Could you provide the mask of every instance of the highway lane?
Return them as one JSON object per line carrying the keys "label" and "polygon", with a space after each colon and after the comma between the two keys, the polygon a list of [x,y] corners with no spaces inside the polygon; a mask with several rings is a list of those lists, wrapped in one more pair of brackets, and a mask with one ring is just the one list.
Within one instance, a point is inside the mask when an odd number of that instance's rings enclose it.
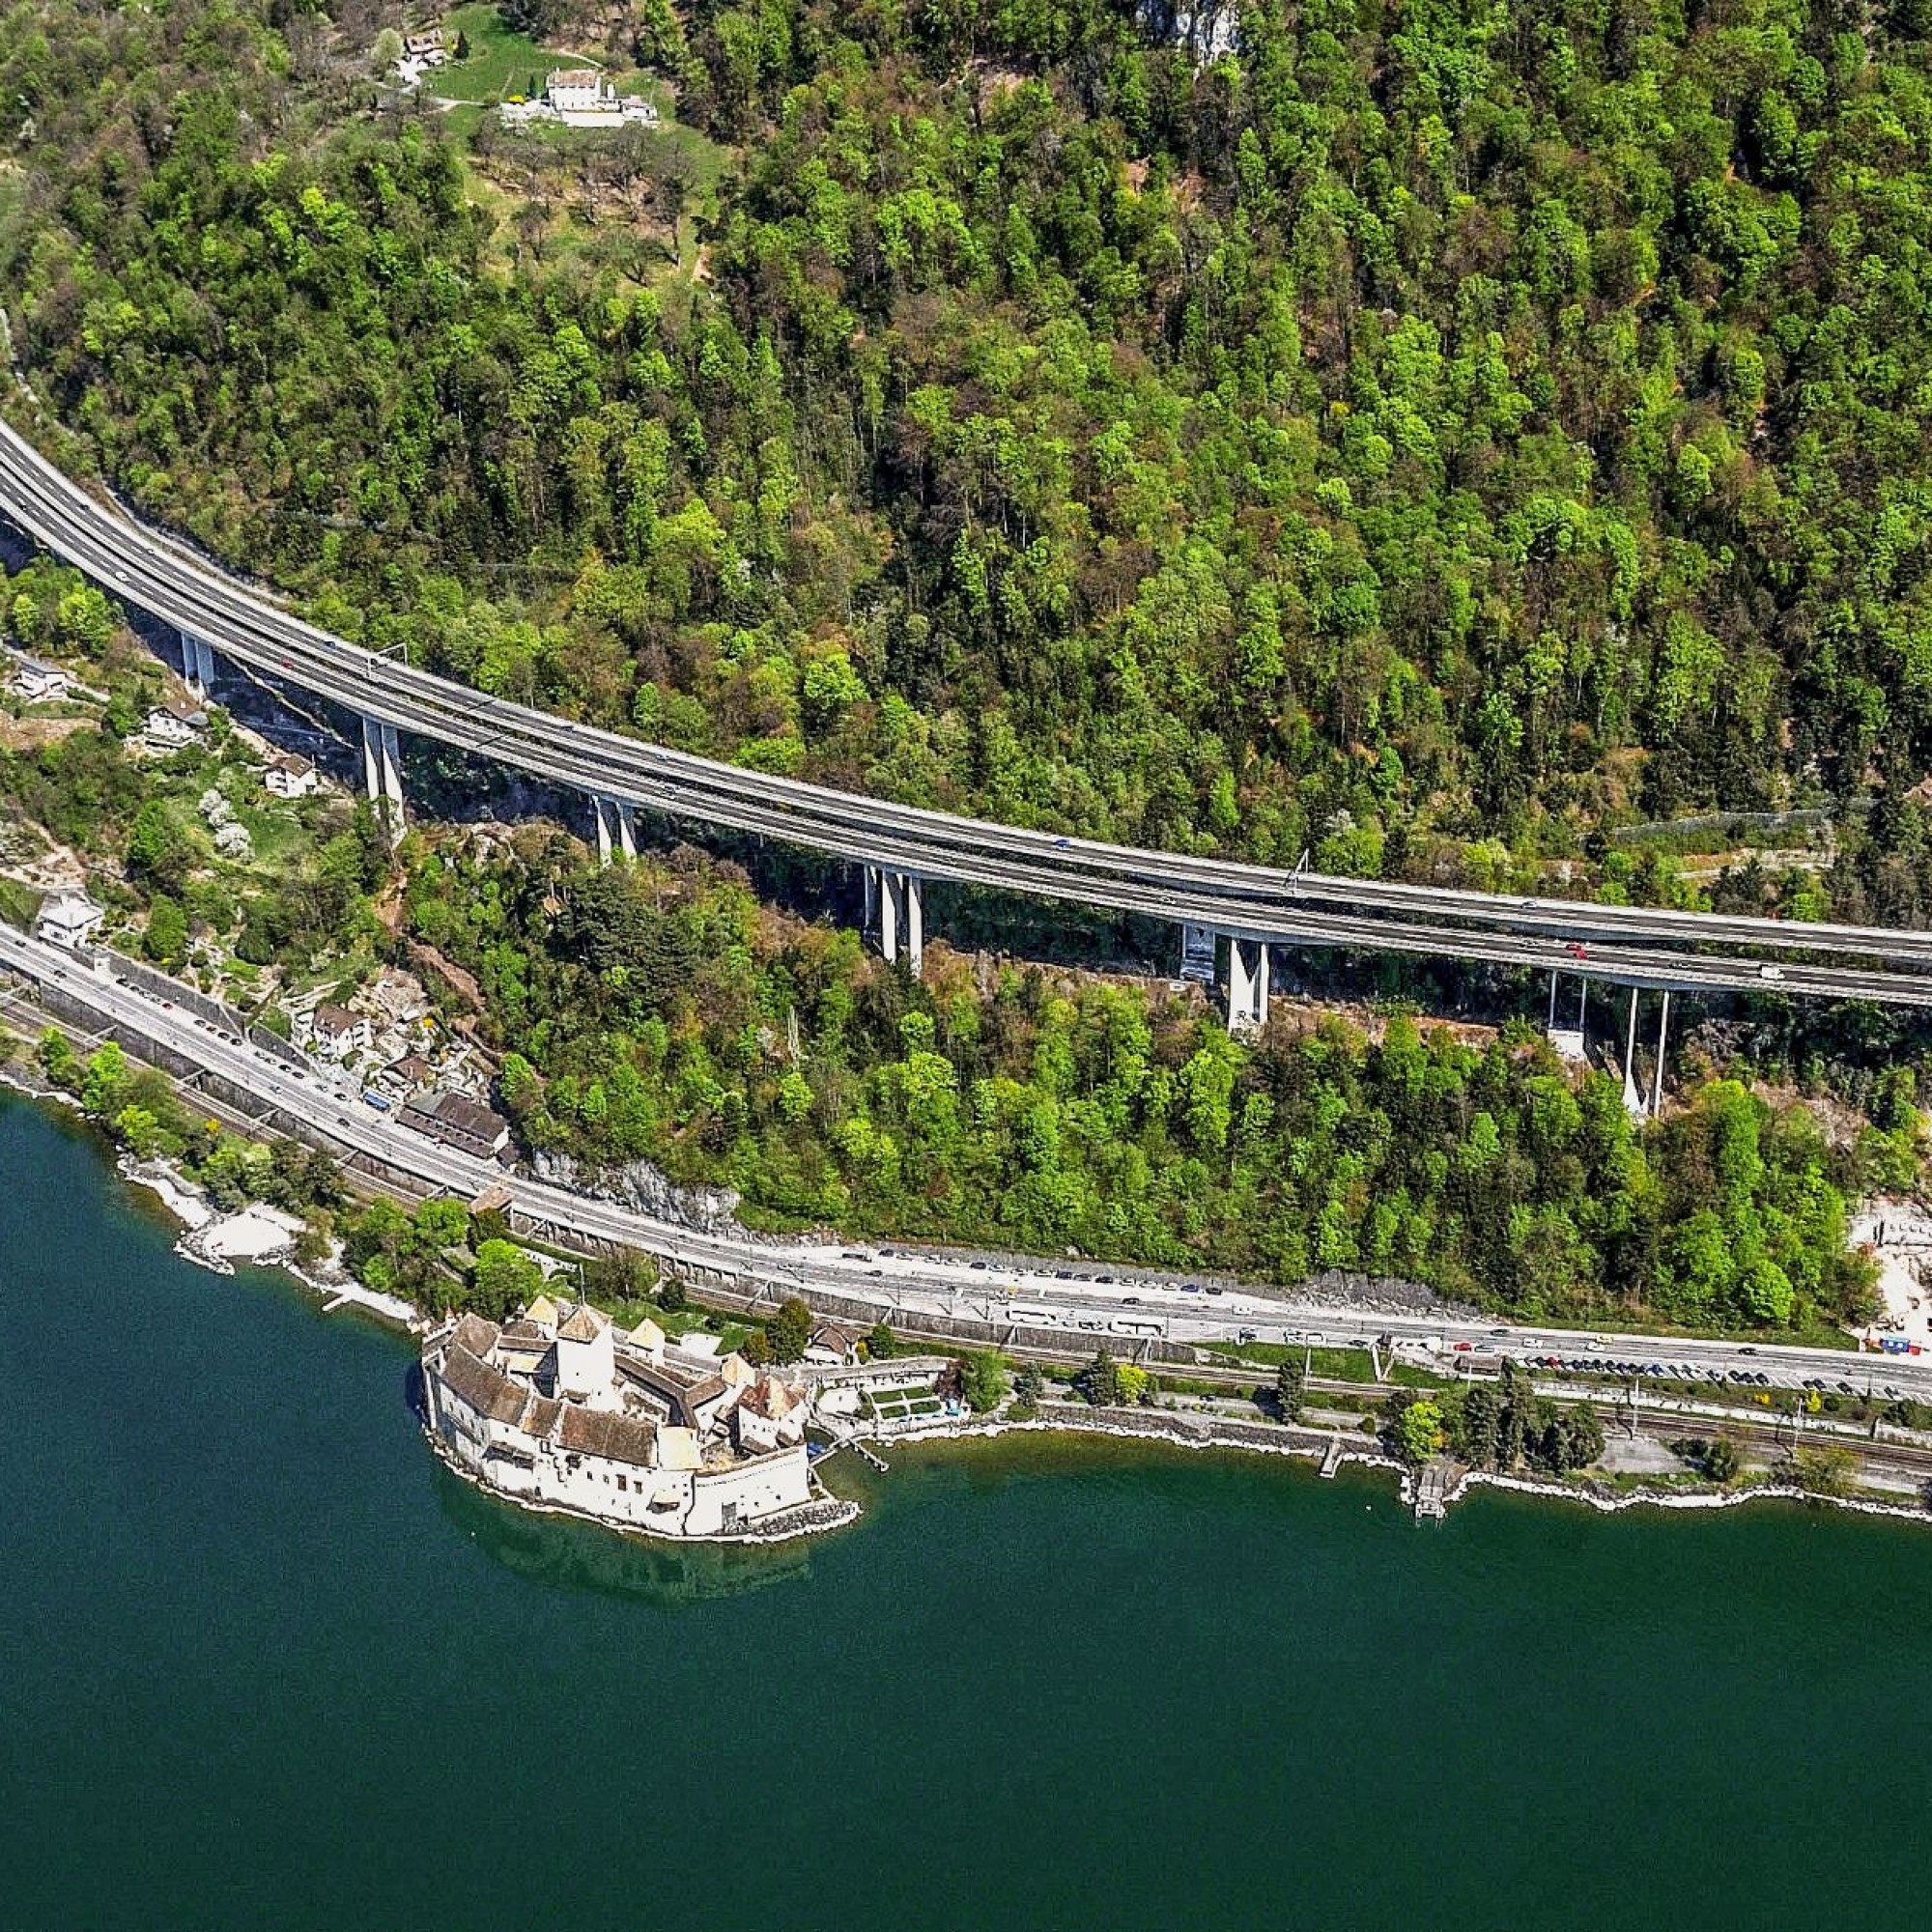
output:
{"label": "highway lane", "polygon": [[[570,787],[920,875],[1200,924],[1284,943],[1390,950],[1577,972],[1622,983],[1736,991],[1771,983],[1789,993],[1932,1005],[1932,934],[1576,903],[1345,879],[1065,838],[849,795],[717,763],[510,704],[326,636],[186,550],[103,506],[0,424],[0,513],[122,597],[258,670],[285,678],[349,708]],[[1854,955],[1906,970],[1887,973],[1829,963],[1786,965],[1768,982],[1756,958],[1676,952],[1692,944]]]}
{"label": "highway lane", "polygon": [[1764,1372],[1787,1388],[1816,1378],[1932,1400],[1932,1356],[1880,1356],[1723,1340],[1603,1334],[1428,1313],[1396,1314],[1293,1296],[1257,1286],[1095,1264],[1001,1259],[896,1247],[833,1246],[754,1236],[709,1237],[539,1180],[437,1144],[334,1090],[320,1070],[298,1072],[274,1057],[89,965],[80,957],[0,924],[0,969],[82,998],[92,1009],[226,1080],[260,1104],[311,1123],[309,1138],[386,1163],[421,1183],[469,1200],[493,1182],[507,1181],[515,1208],[570,1235],[609,1240],[656,1254],[677,1268],[715,1271],[782,1293],[836,1292],[904,1324],[908,1315],[960,1316],[1057,1332],[1074,1352],[1107,1344],[1122,1353],[1152,1334],[1177,1343],[1230,1342],[1246,1332],[1263,1341],[1344,1349],[1391,1335],[1409,1358],[1441,1369],[1492,1373],[1505,1352],[1524,1359],[1552,1353],[1600,1366],[1658,1362],[1725,1375]]}

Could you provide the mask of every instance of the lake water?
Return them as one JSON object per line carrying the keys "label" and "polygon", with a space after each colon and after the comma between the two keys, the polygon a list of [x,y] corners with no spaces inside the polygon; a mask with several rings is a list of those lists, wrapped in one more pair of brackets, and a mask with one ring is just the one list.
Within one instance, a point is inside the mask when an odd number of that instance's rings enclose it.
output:
{"label": "lake water", "polygon": [[188,1266],[87,1139],[25,1104],[0,1101],[0,1925],[22,1927],[795,1928],[1589,1927],[1718,1928],[1804,1915],[1869,1928],[1926,1924],[1920,1836],[1932,1753],[1922,1706],[1932,1675],[1932,1529],[1795,1509],[1607,1519],[1533,1499],[1482,1497],[1420,1528],[1368,1477],[1322,1483],[1297,1464],[1037,1439],[895,1454],[889,1477],[847,1468],[869,1509],[854,1531],[777,1552],[641,1549],[589,1526],[527,1518],[469,1492],[431,1460],[407,1402],[410,1347],[264,1274],[224,1280]]}

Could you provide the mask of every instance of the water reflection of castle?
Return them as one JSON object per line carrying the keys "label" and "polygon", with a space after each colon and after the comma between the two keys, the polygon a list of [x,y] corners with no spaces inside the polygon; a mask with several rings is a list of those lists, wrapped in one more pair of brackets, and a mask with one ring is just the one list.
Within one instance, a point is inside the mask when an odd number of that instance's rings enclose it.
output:
{"label": "water reflection of castle", "polygon": [[811,1565],[809,1540],[757,1546],[706,1543],[680,1545],[615,1537],[594,1523],[567,1517],[534,1514],[481,1492],[438,1462],[434,1480],[438,1500],[454,1525],[506,1568],[540,1582],[569,1589],[585,1589],[671,1607],[731,1596],[808,1577]]}

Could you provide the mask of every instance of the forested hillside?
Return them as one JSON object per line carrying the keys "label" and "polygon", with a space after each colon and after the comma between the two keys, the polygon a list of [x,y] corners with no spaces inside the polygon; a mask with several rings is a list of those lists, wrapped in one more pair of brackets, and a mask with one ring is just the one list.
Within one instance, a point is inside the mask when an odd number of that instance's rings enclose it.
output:
{"label": "forested hillside", "polygon": [[1812,1327],[1869,1314],[1870,1264],[1846,1254],[1846,1192],[1912,1176],[1919,1122],[1909,1067],[1881,1083],[1870,1126],[1854,1146],[1832,1148],[1807,1109],[1775,1110],[1733,1080],[1712,1080],[1678,1117],[1647,1131],[1633,1122],[1610,1076],[1573,1077],[1530,1027],[1479,1046],[1398,1015],[1373,1039],[1341,1019],[1281,1013],[1257,1042],[1234,1041],[1198,1001],[1010,968],[981,980],[954,954],[912,983],[863,955],[857,937],[772,916],[736,881],[698,861],[596,870],[573,844],[532,833],[485,863],[454,853],[426,858],[409,882],[405,931],[473,974],[505,1056],[500,1091],[526,1144],[603,1164],[649,1157],[687,1180],[728,1180],[756,1211],[804,1224],[1241,1270],[1287,1282],[1333,1266],[1415,1277],[1525,1319],[1637,1315],[1700,1326]]}
{"label": "forested hillside", "polygon": [[497,135],[458,136],[427,110],[371,116],[357,48],[378,22],[225,0],[136,13],[98,0],[0,4],[0,282],[29,376],[138,502],[308,595],[319,614],[490,687],[724,756],[1068,829],[1442,880],[1502,878],[1539,857],[1590,860],[1599,827],[1688,810],[1878,800],[1877,837],[1850,827],[1834,896],[1866,916],[1924,918],[1932,894],[1915,785],[1932,762],[1932,112],[1924,5],[1327,0],[1242,8],[1236,51],[1203,67],[1152,11],[1113,3],[638,7],[628,39],[679,80],[682,117],[732,151],[695,263],[639,226],[566,248],[518,205]]}

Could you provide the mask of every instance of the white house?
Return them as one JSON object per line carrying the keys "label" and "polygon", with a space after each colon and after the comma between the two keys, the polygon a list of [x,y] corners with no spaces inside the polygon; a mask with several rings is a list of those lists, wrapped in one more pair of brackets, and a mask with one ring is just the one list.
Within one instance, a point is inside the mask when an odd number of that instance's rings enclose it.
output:
{"label": "white house", "polygon": [[209,724],[206,712],[181,699],[171,698],[150,710],[145,723],[143,733],[144,740],[152,749],[167,751],[177,750],[193,743]]}
{"label": "white house", "polygon": [[36,936],[51,943],[72,948],[84,945],[99,931],[104,920],[105,914],[84,892],[68,891],[53,895],[42,903],[36,922]]}
{"label": "white house", "polygon": [[367,1052],[372,1038],[369,1017],[332,1004],[323,1004],[308,1013],[295,1015],[294,1030],[298,1043],[310,1046],[321,1057],[341,1063],[355,1053]]}
{"label": "white house", "polygon": [[320,778],[314,762],[296,753],[277,752],[269,758],[265,767],[263,781],[265,789],[274,796],[288,801],[312,795],[320,786]]}
{"label": "white house", "polygon": [[641,96],[620,95],[603,74],[588,69],[553,71],[548,76],[542,96],[532,100],[504,102],[497,112],[506,125],[518,126],[542,121],[556,121],[575,128],[614,128],[627,124],[655,125],[661,117],[655,102]]}
{"label": "white house", "polygon": [[821,1322],[812,1328],[803,1360],[813,1366],[839,1367],[859,1362],[859,1335],[853,1330],[834,1322]]}
{"label": "white house", "polygon": [[65,669],[22,654],[16,654],[12,683],[14,689],[28,701],[48,701],[66,696],[73,687],[74,681]]}
{"label": "white house", "polygon": [[546,83],[546,99],[551,108],[557,114],[616,112],[618,103],[603,73],[587,70],[551,71]]}

